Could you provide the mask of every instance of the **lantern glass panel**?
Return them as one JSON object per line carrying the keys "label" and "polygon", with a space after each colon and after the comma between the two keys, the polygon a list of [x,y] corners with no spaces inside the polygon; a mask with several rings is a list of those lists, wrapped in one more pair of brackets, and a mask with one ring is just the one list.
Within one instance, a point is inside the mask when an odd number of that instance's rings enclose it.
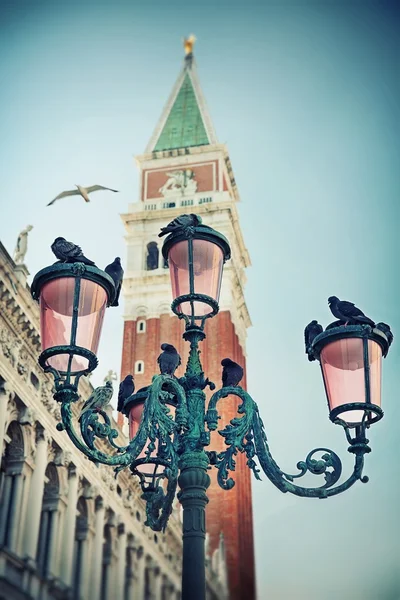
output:
{"label": "lantern glass panel", "polygon": [[[218,302],[220,293],[224,260],[222,249],[217,245],[207,240],[193,239],[193,261],[194,293],[206,295],[212,298]],[[180,296],[190,294],[189,260],[189,241],[182,241],[175,244],[171,248],[168,255],[173,297],[174,299]],[[197,316],[203,316],[211,312],[210,306],[204,303],[196,301],[194,304],[194,314]],[[192,315],[190,302],[185,302],[178,306],[177,310],[187,315]]]}
{"label": "lantern glass panel", "polygon": [[[71,344],[74,296],[76,279],[72,277],[63,277],[51,281],[43,286],[40,296],[40,315],[42,350],[56,346]],[[77,317],[78,316],[75,345],[89,350],[96,354],[98,349],[103,320],[107,302],[107,294],[103,287],[89,280],[81,279]],[[68,371],[69,354],[60,354],[48,359],[48,365],[60,371]],[[74,372],[86,369],[88,365],[87,359],[74,354],[70,370]]]}
{"label": "lantern glass panel", "polygon": [[[320,357],[327,394],[330,411],[339,406],[357,402],[366,402],[366,386],[364,362],[363,338],[346,338],[329,343],[322,349]],[[372,340],[368,340],[368,355],[370,374],[370,403],[380,406],[381,402],[381,364],[382,352],[380,346]],[[339,417],[350,425],[360,424],[365,412],[361,410],[342,412]]]}

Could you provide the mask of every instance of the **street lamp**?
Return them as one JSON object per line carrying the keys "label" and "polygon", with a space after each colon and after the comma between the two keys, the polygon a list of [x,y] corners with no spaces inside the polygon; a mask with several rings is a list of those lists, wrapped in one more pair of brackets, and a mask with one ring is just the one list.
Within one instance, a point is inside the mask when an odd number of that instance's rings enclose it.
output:
{"label": "street lamp", "polygon": [[[117,435],[102,405],[83,410],[79,418],[80,436],[73,423],[71,404],[79,400],[78,383],[81,376],[90,373],[97,365],[96,354],[105,308],[113,302],[115,291],[113,280],[97,267],[78,263],[57,263],[39,272],[32,283],[32,296],[40,302],[42,348],[39,362],[43,369],[54,375],[56,391],[54,397],[61,405],[61,419],[57,429],[65,430],[76,446],[91,460],[113,466],[116,472],[128,467],[139,478],[146,504],[146,525],[157,531],[165,529],[179,483],[178,497],[183,507],[183,551],[182,600],[205,600],[205,559],[204,555],[206,491],[210,483],[209,466],[217,468],[219,485],[229,491],[235,484],[229,473],[235,470],[235,457],[239,451],[246,455],[248,466],[260,480],[258,463],[271,482],[283,492],[313,498],[326,498],[346,490],[358,480],[369,481],[362,474],[365,454],[370,452],[365,430],[384,416],[380,404],[381,359],[387,355],[392,337],[387,325],[356,324],[336,321],[324,329],[314,321],[317,328],[307,348],[309,359],[320,362],[331,420],[344,428],[350,450],[355,456],[354,470],[347,480],[337,485],[342,473],[342,464],[337,454],[327,448],[317,448],[296,465],[299,472],[292,475],[282,471],[271,455],[257,405],[248,393],[238,385],[225,386],[214,393],[206,406],[205,387],[215,390],[215,385],[205,377],[200,360],[199,344],[205,337],[205,321],[219,312],[218,302],[224,262],[230,258],[229,244],[223,235],[202,223],[197,215],[181,215],[162,231],[169,234],[163,244],[163,255],[169,265],[173,294],[172,310],[185,324],[184,339],[191,344],[185,375],[179,379],[172,375],[154,375],[151,384],[128,397],[121,410],[129,419],[130,440],[127,446],[119,447],[114,441]],[[239,398],[238,415],[220,433],[227,447],[220,453],[204,450],[210,443],[210,431],[217,430],[219,418],[217,404],[230,394]],[[295,481],[308,473],[324,476],[320,486],[312,488],[297,485]],[[111,456],[96,447],[96,438],[107,440],[115,451]]]}

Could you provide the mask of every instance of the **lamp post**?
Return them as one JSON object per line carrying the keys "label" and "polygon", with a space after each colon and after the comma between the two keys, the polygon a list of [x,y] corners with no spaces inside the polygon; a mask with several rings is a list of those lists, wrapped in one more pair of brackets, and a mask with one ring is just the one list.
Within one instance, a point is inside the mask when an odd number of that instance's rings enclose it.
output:
{"label": "lamp post", "polygon": [[[215,389],[215,385],[206,378],[201,365],[199,344],[206,336],[204,330],[207,319],[217,315],[224,262],[230,258],[230,247],[224,236],[202,223],[197,215],[181,215],[162,231],[169,233],[163,244],[163,255],[169,265],[173,295],[172,310],[185,324],[184,339],[191,345],[185,375],[180,379],[168,374],[154,375],[151,385],[127,397],[121,410],[130,420],[130,442],[122,448],[114,442],[117,435],[103,407],[97,405],[82,411],[79,420],[80,436],[73,422],[72,404],[79,401],[78,386],[80,376],[89,374],[97,365],[96,353],[106,306],[112,304],[115,292],[113,280],[96,266],[57,263],[39,272],[32,283],[32,296],[40,302],[42,353],[38,360],[43,369],[54,374],[56,392],[53,397],[61,404],[62,422],[57,425],[59,430],[65,430],[76,446],[91,460],[113,466],[116,473],[128,467],[139,478],[146,506],[146,525],[157,531],[165,529],[179,483],[178,497],[183,507],[183,553],[182,600],[205,600],[205,566],[204,547],[206,527],[205,508],[208,501],[206,491],[210,483],[208,467],[216,467],[219,485],[229,491],[235,484],[229,473],[235,470],[235,456],[240,452],[246,455],[247,465],[260,480],[260,467],[274,485],[283,492],[313,498],[326,498],[346,490],[358,480],[365,482],[369,479],[363,476],[364,455],[370,451],[365,430],[384,416],[380,404],[381,359],[387,355],[391,340],[385,327],[336,321],[324,330],[320,325],[307,350],[310,360],[320,361],[330,414],[330,419],[344,428],[350,452],[355,455],[354,470],[346,481],[338,483],[343,470],[338,455],[327,448],[317,448],[297,464],[298,474],[284,473],[272,457],[257,405],[248,393],[238,385],[225,386],[212,394],[207,406],[205,388]],[[238,414],[219,434],[224,438],[226,449],[219,453],[204,450],[210,445],[210,431],[218,430],[218,403],[229,395],[236,395],[239,401]],[[323,476],[322,484],[313,488],[304,487],[294,482],[308,473]],[[114,452],[108,455],[96,446],[96,439],[107,440]]]}

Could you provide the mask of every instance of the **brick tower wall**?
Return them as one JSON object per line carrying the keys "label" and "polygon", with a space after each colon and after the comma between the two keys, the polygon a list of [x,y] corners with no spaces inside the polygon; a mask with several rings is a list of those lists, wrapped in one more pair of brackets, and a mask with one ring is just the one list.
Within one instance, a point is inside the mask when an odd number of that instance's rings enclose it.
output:
{"label": "brick tower wall", "polygon": [[[230,594],[228,600],[253,600],[255,596],[255,580],[251,486],[251,473],[246,464],[246,457],[240,453],[236,458],[236,471],[232,474],[236,484],[231,490],[227,491],[219,487],[216,476],[217,472],[215,468],[209,470],[212,482],[208,492],[209,502],[206,513],[207,523],[207,530],[210,536],[210,557],[219,544],[220,532],[224,534],[225,550]],[[182,340],[183,322],[166,313],[157,318],[146,319],[146,332],[137,332],[137,321],[125,321],[121,375],[121,379],[131,372],[134,376],[136,390],[150,383],[153,375],[159,372],[157,362],[161,343],[166,342],[175,345],[182,358],[182,364],[175,374],[179,377],[184,375],[190,345]],[[244,368],[245,374],[241,384],[246,389],[246,361],[229,312],[224,310],[205,324],[206,339],[200,344],[202,365],[206,376],[220,388],[222,367],[220,363],[223,358],[228,357],[237,362]],[[237,397],[230,396],[219,401],[218,409],[221,417],[219,424],[220,429],[227,425],[231,419],[237,416],[237,408],[240,401]],[[216,432],[212,432],[210,450],[222,451],[225,447],[223,438]],[[133,374],[136,360],[144,360],[144,374]]]}

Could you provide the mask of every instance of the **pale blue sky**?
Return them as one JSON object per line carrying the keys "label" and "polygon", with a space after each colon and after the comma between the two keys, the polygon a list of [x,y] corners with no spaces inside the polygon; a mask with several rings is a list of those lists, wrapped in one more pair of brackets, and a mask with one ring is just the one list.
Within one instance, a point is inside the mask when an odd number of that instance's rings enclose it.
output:
{"label": "pale blue sky", "polygon": [[[199,39],[195,49],[201,82],[220,142],[227,142],[242,202],[239,207],[243,233],[252,259],[246,294],[253,325],[248,336],[248,388],[259,403],[274,456],[284,470],[295,472],[295,465],[315,446],[330,446],[343,457],[346,474],[352,467],[342,430],[329,422],[319,368],[305,359],[303,344],[303,326],[314,318],[326,325],[331,319],[326,300],[332,294],[356,302],[372,318],[390,323],[396,335],[400,330],[398,307],[398,258],[400,253],[399,164],[399,13],[391,2],[159,2],[81,2],[4,2],[0,10],[0,159],[2,179],[0,239],[12,253],[18,232],[28,223],[33,223],[27,260],[31,275],[53,260],[49,247],[56,234],[74,240],[102,267],[117,255],[124,256],[123,228],[119,216],[137,196],[138,179],[132,156],[143,151],[182,64],[181,37],[193,31]],[[253,484],[259,600],[397,600],[400,596],[400,490],[398,428],[400,413],[398,398],[399,349],[395,342],[383,369],[383,406],[386,418],[370,430],[373,453],[367,457],[365,471],[371,483],[359,484],[343,495],[323,502],[284,496],[265,479]],[[122,310],[108,310],[94,383],[100,382],[110,367],[119,371],[122,336]],[[89,205],[77,197],[46,208],[47,201],[74,184],[98,183],[122,190],[119,195],[97,195]]]}

